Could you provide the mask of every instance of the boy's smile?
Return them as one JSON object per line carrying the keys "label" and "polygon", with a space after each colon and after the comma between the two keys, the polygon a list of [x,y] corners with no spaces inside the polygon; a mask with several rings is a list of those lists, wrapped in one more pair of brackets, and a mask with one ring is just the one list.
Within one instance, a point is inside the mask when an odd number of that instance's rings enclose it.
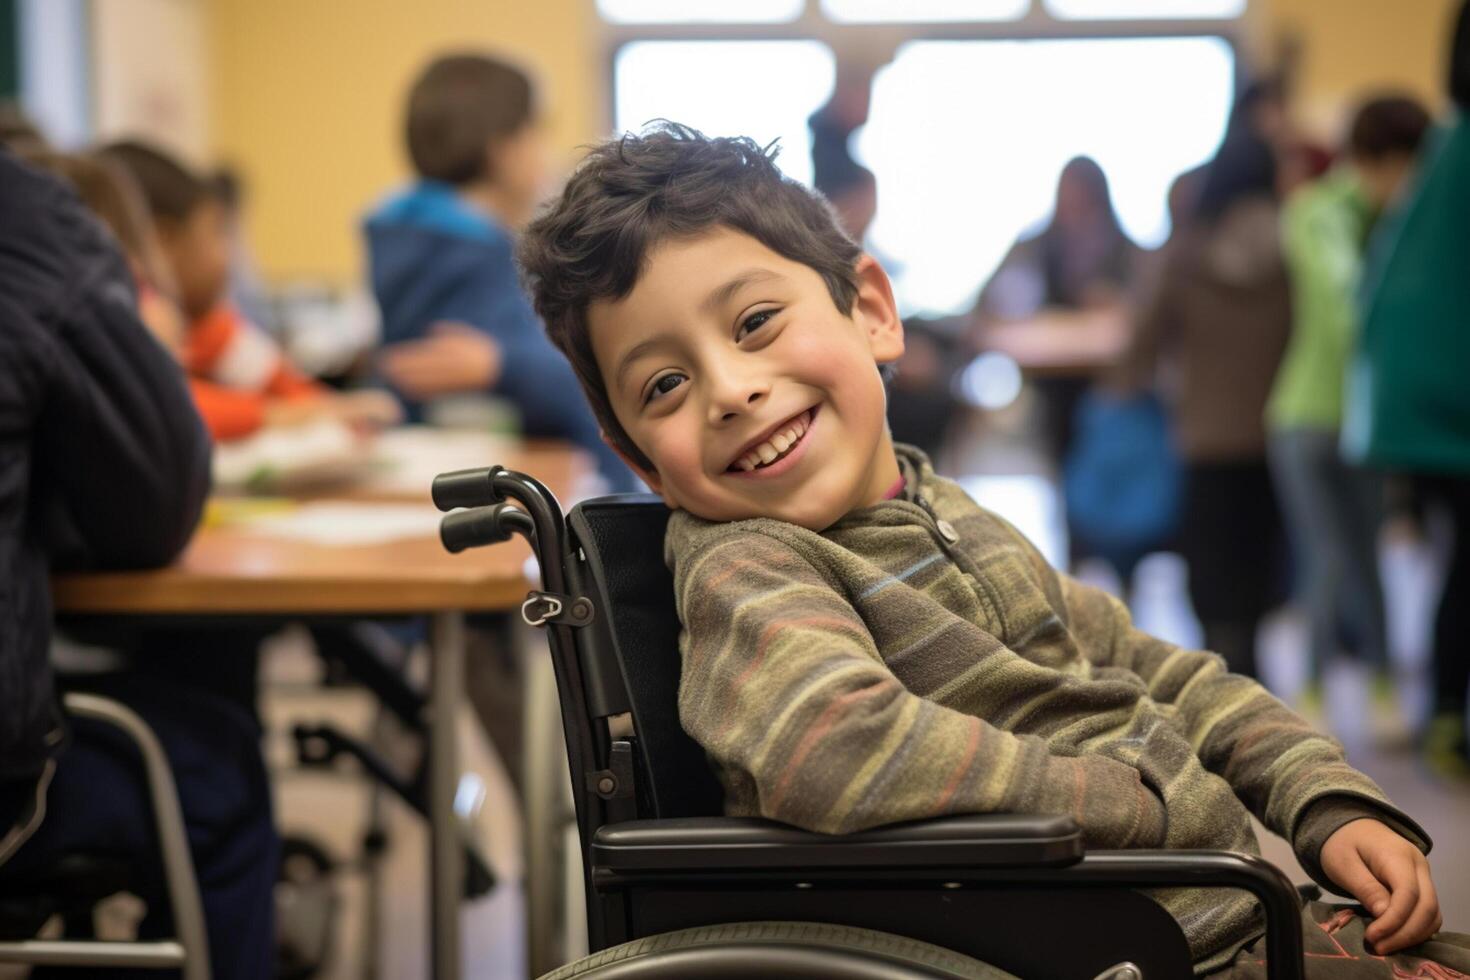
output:
{"label": "boy's smile", "polygon": [[709,520],[728,521],[765,515],[820,531],[851,510],[880,500],[899,475],[885,419],[885,398],[878,367],[903,353],[902,331],[885,274],[870,257],[857,262],[858,295],[849,316],[840,311],[821,276],[812,268],[779,255],[749,235],[719,227],[695,238],[665,241],[650,252],[634,289],[620,301],[595,301],[587,313],[593,346],[614,412],[631,439],[654,465],[641,474],[669,504]]}

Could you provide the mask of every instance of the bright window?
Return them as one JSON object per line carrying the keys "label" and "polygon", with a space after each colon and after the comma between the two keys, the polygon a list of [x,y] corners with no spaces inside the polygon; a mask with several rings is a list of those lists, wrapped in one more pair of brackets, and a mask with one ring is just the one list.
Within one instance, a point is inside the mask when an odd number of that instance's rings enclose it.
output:
{"label": "bright window", "polygon": [[597,0],[598,11],[608,22],[628,24],[667,23],[785,23],[800,17],[805,0],[660,0]]}
{"label": "bright window", "polygon": [[1108,176],[1117,213],[1126,231],[1141,246],[1156,247],[1168,236],[1167,189],[1177,175],[1209,159],[1222,137],[1234,89],[1234,57],[1230,45],[1217,36],[1137,39],[917,41],[901,46],[894,60],[875,77],[869,123],[853,139],[857,156],[876,174],[879,204],[868,244],[888,264],[904,313],[948,314],[964,311],[1017,237],[1040,228],[1049,216],[1060,169],[1079,153],[1094,157]]}
{"label": "bright window", "polygon": [[711,136],[750,136],[762,145],[780,140],[780,166],[787,175],[809,184],[812,177],[811,144],[806,119],[829,99],[835,80],[835,60],[830,49],[822,42],[803,40],[774,41],[639,41],[621,46],[615,60],[615,127],[618,132],[639,131],[647,122],[662,118],[689,125]]}
{"label": "bright window", "polygon": [[1032,0],[821,0],[822,11],[834,21],[850,23],[940,22],[997,21],[1017,19],[1025,15]]}
{"label": "bright window", "polygon": [[1234,18],[1244,14],[1247,0],[1044,0],[1047,11],[1058,18],[1103,20],[1118,19],[1135,19]]}

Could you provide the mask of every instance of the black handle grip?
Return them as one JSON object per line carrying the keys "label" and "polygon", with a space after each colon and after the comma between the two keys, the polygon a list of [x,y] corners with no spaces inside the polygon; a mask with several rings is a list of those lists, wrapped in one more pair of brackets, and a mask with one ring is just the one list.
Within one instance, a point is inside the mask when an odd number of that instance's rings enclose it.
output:
{"label": "black handle grip", "polygon": [[508,503],[500,503],[490,507],[482,507],[451,513],[440,522],[440,540],[448,552],[455,553],[474,547],[507,541],[516,532],[529,537],[535,532],[529,515]]}
{"label": "black handle grip", "polygon": [[435,477],[432,484],[432,499],[438,509],[447,511],[463,507],[482,507],[498,501],[493,484],[494,478],[504,467],[498,466],[462,470],[441,474]]}

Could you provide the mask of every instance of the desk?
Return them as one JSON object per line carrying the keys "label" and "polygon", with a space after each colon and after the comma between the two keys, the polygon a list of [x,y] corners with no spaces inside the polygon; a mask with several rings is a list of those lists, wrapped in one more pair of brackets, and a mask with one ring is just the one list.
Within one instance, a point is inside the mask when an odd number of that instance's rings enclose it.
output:
{"label": "desk", "polygon": [[[465,612],[516,610],[533,584],[525,575],[531,549],[520,539],[459,555],[448,555],[432,533],[366,545],[322,544],[265,534],[246,523],[202,526],[178,560],[169,567],[152,571],[67,574],[52,579],[54,607],[62,615],[119,614],[153,617],[182,616],[246,616],[277,619],[311,616],[412,614],[430,616],[429,779],[432,975],[439,980],[454,980],[461,975],[459,913],[462,892],[463,859],[453,802],[460,774],[453,719],[463,693]],[[539,477],[568,505],[592,467],[590,458],[573,449],[544,444],[521,448],[485,437],[478,450],[458,434],[449,434],[459,447],[447,469],[498,463]],[[385,486],[369,481],[356,489],[358,503],[411,498],[429,508],[428,488],[433,472],[397,470]],[[415,435],[424,447],[435,444],[433,436]]]}

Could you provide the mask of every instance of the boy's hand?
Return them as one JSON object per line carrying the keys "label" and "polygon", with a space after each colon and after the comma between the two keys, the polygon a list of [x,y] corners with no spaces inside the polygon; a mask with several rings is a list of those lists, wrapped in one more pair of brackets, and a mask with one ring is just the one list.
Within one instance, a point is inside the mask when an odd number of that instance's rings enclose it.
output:
{"label": "boy's hand", "polygon": [[1415,846],[1378,820],[1363,818],[1347,823],[1332,834],[1320,849],[1319,864],[1330,879],[1360,901],[1374,919],[1365,930],[1365,939],[1377,954],[1386,955],[1423,942],[1439,930],[1443,921],[1427,861]]}
{"label": "boy's hand", "polygon": [[446,321],[434,324],[424,339],[397,343],[386,347],[380,355],[379,363],[382,373],[391,384],[409,398],[416,401],[447,394],[466,391],[484,391],[498,381],[502,365],[500,346],[486,334],[466,324]]}

